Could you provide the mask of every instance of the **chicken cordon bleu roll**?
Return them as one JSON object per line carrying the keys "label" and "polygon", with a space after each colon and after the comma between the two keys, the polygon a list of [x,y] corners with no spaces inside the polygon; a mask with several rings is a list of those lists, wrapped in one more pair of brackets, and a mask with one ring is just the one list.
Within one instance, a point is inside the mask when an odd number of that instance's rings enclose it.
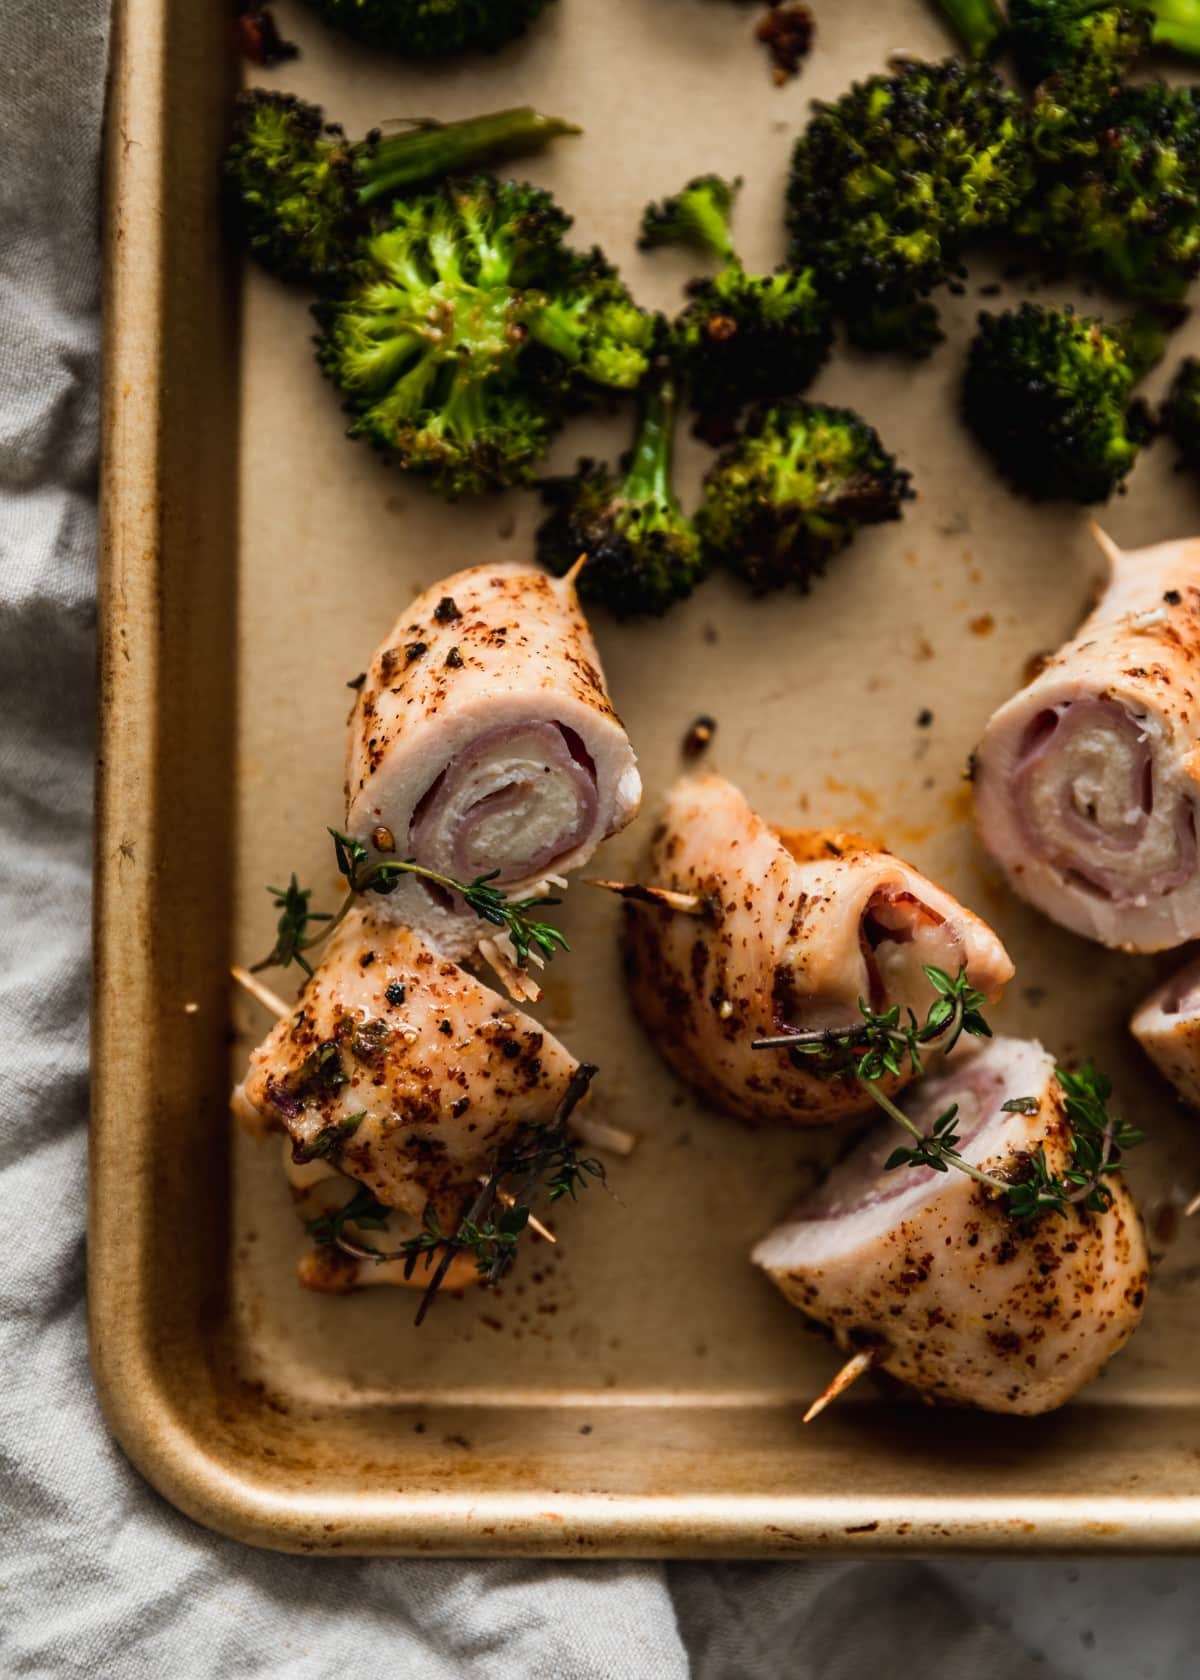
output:
{"label": "chicken cordon bleu roll", "polygon": [[1197,854],[1197,803],[1200,798],[1200,538],[1124,553],[1102,539],[1112,569],[1106,593],[1076,635],[1033,680],[990,719],[975,761],[975,801],[980,835],[1018,893],[1063,926],[1112,947],[1142,952],[1171,948],[1200,934],[1200,861]]}
{"label": "chicken cordon bleu roll", "polygon": [[[901,1134],[885,1120],[862,1141],[817,1190],[755,1248],[752,1258],[805,1317],[828,1328],[843,1351],[873,1354],[876,1365],[927,1400],[1031,1416],[1060,1406],[1085,1385],[1123,1344],[1139,1322],[1148,1282],[1148,1257],[1138,1212],[1120,1176],[1105,1179],[1113,1199],[1107,1211],[1044,1215],[1031,1229],[1015,1224],[1001,1197],[958,1171],[883,1166]],[[1020,1174],[1022,1161],[1040,1146],[1051,1172],[1070,1166],[1070,1125],[1052,1057],[1035,1042],[999,1038],[951,1059],[907,1094],[903,1107],[924,1133],[951,1104],[958,1103],[958,1151],[970,1164],[993,1173]],[[1004,1111],[1005,1102],[1020,1102],[1020,1111]]]}
{"label": "chicken cordon bleu roll", "polygon": [[[654,832],[643,876],[646,884],[693,901],[695,914],[626,890],[625,967],[632,1003],[649,1036],[676,1072],[717,1106],[746,1120],[821,1123],[870,1105],[852,1073],[826,1078],[799,1051],[754,1049],[756,1039],[846,1026],[860,1020],[859,999],[880,1011],[898,1005],[922,1015],[936,996],[924,969],[929,964],[955,976],[964,966],[971,984],[994,1001],[1014,970],[1000,941],[982,921],[909,865],[853,835],[773,829],[752,810],[738,788],[713,775],[676,783]],[[906,1076],[895,1076],[886,1088],[898,1089]]]}
{"label": "chicken cordon bleu roll", "polygon": [[[528,1128],[549,1126],[580,1068],[574,1057],[544,1028],[402,927],[358,909],[348,915],[290,1013],[252,1054],[245,1079],[234,1095],[234,1112],[254,1131],[286,1131],[293,1163],[292,1188],[320,1204],[344,1203],[361,1187],[385,1209],[397,1211],[392,1234],[407,1235],[432,1211],[441,1230],[454,1232],[478,1185],[493,1171],[501,1151]],[[389,1274],[358,1276],[352,1260],[332,1251],[302,1268],[302,1281],[321,1287],[347,1286],[356,1281],[398,1281]],[[362,1244],[380,1250],[389,1248],[389,1238],[361,1235]],[[419,1268],[412,1280],[418,1286],[428,1281]]]}
{"label": "chicken cordon bleu roll", "polygon": [[[468,569],[443,581],[415,600],[372,659],[351,715],[346,778],[348,831],[376,856],[396,855],[464,884],[495,871],[497,885],[512,897],[584,864],[602,840],[624,827],[638,811],[642,785],[628,737],[609,700],[597,653],[571,579],[556,580],[530,565],[506,563]],[[421,930],[441,952],[465,958],[480,938],[480,924],[453,893],[409,876],[381,907],[381,913]]]}
{"label": "chicken cordon bleu roll", "polygon": [[1200,1110],[1200,959],[1186,965],[1147,997],[1130,1020],[1130,1028],[1137,1041],[1188,1104]]}

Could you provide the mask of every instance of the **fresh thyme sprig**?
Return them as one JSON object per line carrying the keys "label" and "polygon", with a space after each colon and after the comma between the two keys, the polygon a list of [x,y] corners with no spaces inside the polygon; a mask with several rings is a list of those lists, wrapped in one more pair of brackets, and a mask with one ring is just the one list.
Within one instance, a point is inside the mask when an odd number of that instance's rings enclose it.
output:
{"label": "fresh thyme sprig", "polygon": [[[1103,1180],[1120,1170],[1122,1152],[1143,1140],[1145,1134],[1107,1112],[1112,1083],[1089,1062],[1077,1073],[1057,1068],[1070,1128],[1071,1164],[1061,1173],[1051,1173],[1042,1145],[1020,1157],[1018,1171],[1008,1178],[982,1170],[959,1153],[958,1104],[951,1104],[924,1133],[881,1087],[886,1077],[923,1074],[922,1050],[933,1045],[948,1053],[962,1036],[991,1037],[991,1030],[982,1013],[987,997],[969,985],[965,967],[954,977],[931,965],[923,969],[937,996],[922,1024],[910,1009],[904,1021],[899,1006],[877,1013],[859,999],[862,1021],[840,1029],[780,1035],[754,1041],[754,1049],[786,1048],[797,1066],[810,1058],[818,1075],[832,1077],[852,1073],[871,1099],[915,1140],[912,1146],[898,1146],[885,1161],[885,1171],[905,1166],[960,1171],[1003,1198],[1015,1222],[1028,1227],[1048,1211],[1066,1216],[1075,1205],[1100,1213],[1112,1205],[1112,1192]],[[1002,1105],[1006,1112],[1037,1113],[1035,1098],[1016,1098]]]}
{"label": "fresh thyme sprig", "polygon": [[[333,1245],[355,1258],[377,1262],[402,1260],[406,1279],[411,1279],[419,1260],[436,1267],[415,1319],[421,1324],[456,1254],[470,1252],[485,1284],[496,1285],[514,1264],[520,1239],[528,1227],[535,1195],[543,1186],[552,1202],[569,1195],[572,1199],[593,1179],[603,1183],[607,1174],[601,1161],[581,1155],[566,1129],[570,1116],[598,1069],[586,1063],[576,1070],[549,1124],[525,1126],[498,1154],[493,1170],[449,1234],[441,1229],[434,1211],[427,1207],[421,1231],[389,1251],[381,1251],[351,1240],[344,1232],[350,1222],[362,1229],[385,1229],[389,1211],[363,1187],[344,1208],[309,1221],[306,1228],[318,1244]],[[521,1180],[509,1198],[502,1187],[509,1179]]]}
{"label": "fresh thyme sprig", "polygon": [[[306,952],[329,937],[364,893],[391,894],[405,874],[417,876],[461,897],[465,904],[482,920],[504,931],[509,937],[517,966],[527,968],[532,953],[544,961],[569,948],[565,935],[551,924],[534,919],[529,913],[536,908],[554,906],[562,901],[553,896],[535,896],[513,901],[495,883],[500,871],[485,873],[467,884],[425,867],[410,859],[374,858],[360,841],[331,828],[338,869],[347,882],[347,896],[335,914],[310,909],[311,889],[301,889],[294,873],[286,889],[267,888],[280,911],[275,944],[266,957],[254,965],[252,972],[296,962],[309,976],[313,973]],[[313,923],[324,923],[316,932],[309,932]]]}
{"label": "fresh thyme sprig", "polygon": [[266,957],[252,966],[251,973],[272,967],[287,967],[294,961],[311,977],[313,970],[303,952],[326,934],[328,929],[312,938],[306,937],[309,924],[315,922],[332,922],[332,914],[310,910],[309,905],[312,889],[301,889],[294,873],[285,889],[267,888],[280,912],[277,927],[276,943]]}

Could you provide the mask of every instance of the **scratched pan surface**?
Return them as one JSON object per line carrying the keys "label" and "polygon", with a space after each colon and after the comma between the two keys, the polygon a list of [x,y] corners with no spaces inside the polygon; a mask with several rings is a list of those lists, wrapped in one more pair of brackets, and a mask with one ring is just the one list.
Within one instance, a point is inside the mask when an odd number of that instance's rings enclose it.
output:
{"label": "scratched pan surface", "polygon": [[[1125,1038],[1127,1012],[1166,964],[1105,953],[1042,922],[1007,894],[973,840],[962,768],[988,714],[1077,622],[1101,568],[1082,512],[1032,509],[1004,494],[955,421],[956,376],[986,270],[944,305],[951,340],[924,366],[838,354],[815,394],[861,406],[912,470],[921,495],[900,525],[867,534],[810,596],[756,603],[718,579],[659,626],[597,629],[612,690],[643,763],[647,812],[603,857],[605,874],[634,871],[658,797],[681,768],[680,739],[698,712],[719,720],[711,761],[779,823],[857,826],[879,836],[985,914],[1010,944],[1019,972],[997,1024],[1110,1066],[1124,1108],[1154,1135],[1129,1169],[1154,1224],[1157,1279],[1143,1330],[1098,1382],[1064,1414],[1031,1423],[897,1408],[863,1385],[812,1429],[799,1416],[835,1360],[746,1261],[747,1251],[836,1145],[830,1136],[745,1131],[704,1112],[676,1085],[629,1020],[618,980],[614,904],[577,886],[561,916],[573,953],[553,966],[543,1016],[581,1054],[602,1064],[597,1109],[643,1136],[635,1157],[561,1220],[558,1249],[533,1248],[500,1293],[443,1301],[418,1333],[409,1296],[379,1290],[341,1301],[301,1292],[293,1279],[301,1241],[273,1148],[230,1135],[226,1090],[268,1021],[222,977],[270,943],[266,883],[292,870],[333,896],[324,825],[339,818],[345,686],[414,591],[466,563],[528,554],[537,508],[527,495],[449,510],[343,439],[339,407],[308,356],[306,300],[237,265],[222,247],[213,185],[220,140],[237,75],[219,9],[123,0],[118,38],[109,173],[104,639],[92,1268],[93,1358],[108,1417],[129,1454],[169,1497],[203,1522],[259,1544],[316,1551],[777,1556],[799,1550],[1181,1549],[1200,1534],[1200,1371],[1193,1326],[1200,1229],[1173,1231],[1172,1208],[1200,1182],[1197,1130]],[[485,63],[424,73],[333,41],[298,4],[277,7],[304,58],[258,78],[318,98],[355,133],[387,115],[449,115],[526,100],[582,120],[588,133],[526,167],[576,211],[579,239],[601,241],[648,303],[673,303],[689,260],[632,248],[640,205],[704,168],[747,177],[738,230],[750,262],[781,255],[780,200],[788,150],[813,95],[832,95],[899,46],[937,55],[946,41],[920,1],[818,8],[819,45],[800,82],[774,90],[745,13],[707,0],[564,0],[527,42]],[[1200,499],[1159,446],[1103,519],[1129,546],[1187,533],[1200,522]],[[555,453],[621,448],[624,421],[579,424]],[[704,452],[687,442],[682,477],[694,487]]]}

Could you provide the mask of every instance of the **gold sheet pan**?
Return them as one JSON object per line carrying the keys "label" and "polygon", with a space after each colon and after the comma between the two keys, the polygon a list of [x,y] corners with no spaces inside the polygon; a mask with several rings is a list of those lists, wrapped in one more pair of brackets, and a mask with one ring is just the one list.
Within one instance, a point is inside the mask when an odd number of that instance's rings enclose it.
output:
{"label": "gold sheet pan", "polygon": [[[1144,1329],[1098,1383],[1064,1414],[1033,1422],[895,1408],[864,1387],[807,1430],[799,1415],[835,1362],[745,1260],[750,1243],[781,1213],[833,1140],[744,1130],[703,1112],[678,1089],[629,1021],[617,978],[614,904],[577,887],[562,915],[574,949],[547,985],[545,1018],[600,1067],[599,1111],[644,1135],[636,1156],[562,1222],[559,1249],[532,1254],[499,1296],[444,1301],[418,1333],[410,1299],[381,1291],[342,1301],[301,1293],[293,1278],[300,1238],[272,1149],[232,1136],[225,1107],[230,1076],[267,1024],[253,1003],[228,995],[228,963],[267,948],[272,914],[262,883],[292,868],[333,894],[323,825],[338,820],[345,685],[416,588],[461,565],[527,552],[537,510],[530,496],[447,510],[342,438],[342,416],[308,356],[306,301],[232,261],[221,240],[216,164],[237,75],[224,7],[120,0],[114,65],[108,170],[101,733],[91,1243],[92,1352],[99,1392],[117,1438],[153,1484],[197,1520],[258,1545],[317,1552],[771,1557],[809,1551],[1140,1551],[1189,1549],[1200,1535],[1200,1350],[1194,1324],[1200,1229],[1178,1230],[1174,1210],[1200,1179],[1196,1130],[1124,1036],[1127,1010],[1166,964],[1102,953],[1042,922],[1005,893],[972,839],[962,766],[988,713],[1077,621],[1101,568],[1083,516],[1074,509],[1031,509],[1002,492],[955,422],[956,379],[984,270],[947,306],[951,341],[922,367],[839,354],[815,391],[863,408],[913,471],[921,494],[901,525],[867,534],[810,597],[756,603],[716,580],[661,625],[598,629],[612,688],[643,762],[648,810],[681,767],[680,738],[698,712],[718,717],[712,761],[780,823],[834,822],[873,831],[995,921],[1019,965],[998,1024],[1109,1064],[1125,1108],[1154,1134],[1130,1169],[1155,1231],[1157,1277]],[[704,168],[747,177],[738,222],[748,261],[777,261],[787,149],[813,95],[832,95],[898,45],[936,55],[946,40],[920,0],[818,8],[819,46],[800,82],[774,90],[744,12],[704,0],[563,0],[528,41],[487,62],[422,72],[333,41],[300,4],[277,7],[304,58],[258,78],[318,98],[355,133],[386,116],[447,115],[526,100],[580,119],[588,132],[527,167],[577,212],[579,238],[603,242],[649,303],[671,304],[691,261],[632,248],[639,206]],[[1129,546],[1194,529],[1200,505],[1160,445],[1104,520]],[[574,426],[554,456],[621,447],[618,417]],[[635,869],[647,815],[606,853],[606,874]],[[704,451],[687,442],[681,476],[694,489]]]}

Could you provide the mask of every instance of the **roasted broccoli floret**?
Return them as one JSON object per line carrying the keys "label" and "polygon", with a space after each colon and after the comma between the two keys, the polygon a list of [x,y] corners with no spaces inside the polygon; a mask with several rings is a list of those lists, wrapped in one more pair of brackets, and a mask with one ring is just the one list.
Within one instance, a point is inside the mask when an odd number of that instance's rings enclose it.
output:
{"label": "roasted broccoli floret", "polygon": [[1042,256],[1063,269],[1084,268],[1123,295],[1170,304],[1178,303],[1200,268],[1200,90],[1157,83],[1113,86],[1107,77],[1085,72],[1044,82],[1033,101],[1031,127],[1038,172],[1037,186],[1016,222],[1014,231],[1033,239]]}
{"label": "roasted broccoli floret", "polygon": [[767,406],[754,413],[745,432],[719,456],[705,478],[702,503],[696,519],[709,560],[741,574],[758,594],[793,583],[806,593],[813,577],[823,572],[829,559],[847,546],[860,526],[899,519],[903,501],[911,496],[909,477],[882,444],[876,432],[853,411],[800,400]]}
{"label": "roasted broccoli floret", "polygon": [[441,57],[469,51],[493,51],[522,33],[544,9],[548,0],[311,0],[328,25],[370,44],[412,56]]}
{"label": "roasted broccoli floret", "polygon": [[1158,325],[1141,319],[1115,326],[1062,309],[1024,304],[1019,310],[981,317],[969,351],[962,399],[965,422],[1014,488],[1035,500],[1066,499],[1088,504],[1105,500],[1120,486],[1152,429],[1143,406],[1129,403],[1133,385],[1162,355],[1164,336]]}
{"label": "roasted broccoli floret", "polygon": [[925,355],[940,338],[936,313],[927,298],[936,286],[960,272],[963,250],[973,240],[1008,228],[1030,185],[1032,172],[1022,104],[987,67],[952,61],[941,64],[910,63],[893,77],[877,76],[856,85],[835,104],[819,105],[795,149],[787,194],[792,266],[814,269],[820,287],[845,319],[850,339],[865,348],[892,348]]}
{"label": "roasted broccoli floret", "polygon": [[286,94],[254,89],[238,99],[232,140],[225,158],[225,175],[241,242],[262,265],[284,278],[326,283],[337,278],[357,254],[357,246],[390,198],[472,165],[538,149],[560,135],[580,132],[573,125],[526,108],[507,110],[446,124],[423,122],[386,136],[375,130],[362,141],[349,143],[339,125],[326,123],[322,109]]}
{"label": "roasted broccoli floret", "polygon": [[731,233],[731,211],[740,182],[729,183],[714,174],[696,178],[678,195],[646,208],[639,241],[643,249],[674,243],[693,245],[719,258],[723,265],[716,278],[696,281],[689,288],[692,300],[677,322],[676,335],[680,360],[692,402],[702,413],[733,414],[748,401],[797,393],[809,385],[829,351],[832,335],[831,308],[819,294],[811,271],[748,274],[737,255]]}
{"label": "roasted broccoli floret", "polygon": [[538,559],[557,575],[564,575],[582,558],[578,589],[584,601],[601,603],[620,618],[650,614],[661,615],[673,603],[689,594],[707,571],[695,525],[682,513],[671,483],[671,460],[677,398],[674,378],[665,372],[652,380],[643,395],[634,444],[619,478],[603,463],[583,459],[574,475],[546,480],[541,489],[550,511],[537,534]]}
{"label": "roasted broccoli floret", "polygon": [[391,223],[368,240],[348,291],[317,303],[319,365],[344,394],[353,420],[349,432],[382,448],[401,468],[430,476],[439,492],[453,497],[526,481],[565,413],[589,388],[635,389],[648,371],[657,327],[637,306],[599,252],[578,253],[564,243],[570,220],[545,191],[482,176],[393,204]]}
{"label": "roasted broccoli floret", "polygon": [[1136,60],[1153,45],[1166,47],[1192,57],[1200,55],[1200,0],[1130,0],[1126,5],[1108,0],[1008,0],[1009,40],[1022,75],[1035,84],[1050,76],[1085,69],[1114,81],[1122,79]]}
{"label": "roasted broccoli floret", "polygon": [[1193,471],[1200,471],[1200,358],[1188,357],[1180,365],[1160,412],[1160,428],[1176,446],[1182,463]]}
{"label": "roasted broccoli floret", "polygon": [[1005,22],[996,0],[935,0],[938,8],[970,57],[978,59],[987,57],[997,46],[1004,32]]}

